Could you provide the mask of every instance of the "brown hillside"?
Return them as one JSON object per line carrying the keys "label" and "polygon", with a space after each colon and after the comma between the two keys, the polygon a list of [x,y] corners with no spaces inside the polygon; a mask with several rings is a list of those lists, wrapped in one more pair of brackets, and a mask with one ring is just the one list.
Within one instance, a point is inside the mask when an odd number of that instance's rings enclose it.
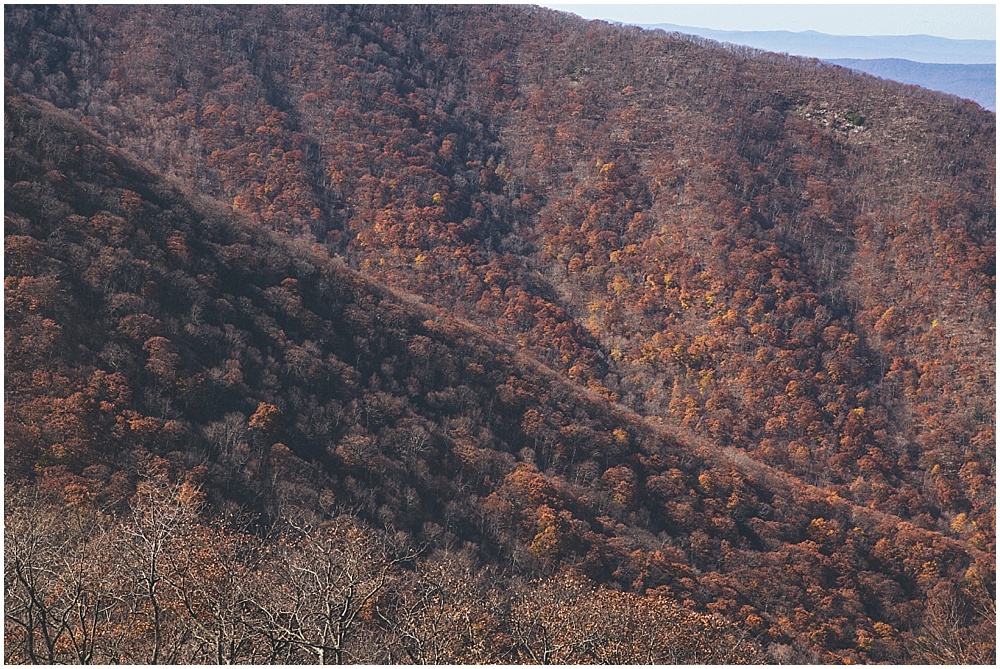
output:
{"label": "brown hillside", "polygon": [[[995,528],[995,115],[953,98],[862,77],[817,63],[612,26],[528,7],[4,7],[7,84],[64,109],[104,141],[15,95],[7,125],[5,240],[7,283],[7,477],[17,488],[35,479],[51,494],[86,491],[101,508],[124,514],[141,473],[150,467],[203,486],[207,518],[246,518],[255,537],[283,524],[287,508],[312,508],[327,498],[371,525],[399,531],[417,546],[461,546],[504,572],[542,576],[569,565],[599,585],[659,596],[740,624],[779,660],[948,660],[949,631],[979,638],[976,599],[991,599]],[[176,179],[172,187],[114,146]]]}

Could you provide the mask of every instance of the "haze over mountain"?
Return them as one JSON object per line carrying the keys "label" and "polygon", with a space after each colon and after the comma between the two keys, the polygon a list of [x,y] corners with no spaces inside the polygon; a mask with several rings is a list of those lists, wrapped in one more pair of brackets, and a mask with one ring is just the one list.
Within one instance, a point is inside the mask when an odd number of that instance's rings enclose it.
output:
{"label": "haze over mountain", "polygon": [[996,66],[992,64],[966,65],[955,64],[921,63],[896,58],[884,59],[861,59],[839,58],[827,60],[829,62],[887,79],[921,86],[972,100],[992,111],[996,111]]}
{"label": "haze over mountain", "polygon": [[[9,6],[5,8],[6,496],[7,661],[372,662],[992,662],[995,541],[995,116],[968,102],[815,62],[580,19],[531,7],[355,6]],[[167,548],[154,565],[142,558],[147,543]],[[302,566],[318,564],[326,576],[303,581]],[[344,596],[337,621],[323,604]],[[88,613],[60,627],[61,610]]]}
{"label": "haze over mountain", "polygon": [[973,100],[985,108],[996,111],[996,42],[983,40],[958,40],[922,35],[865,37],[829,35],[814,31],[793,32],[785,31],[725,31],[667,24],[651,24],[644,27],[695,35],[723,42],[806,57],[815,57],[865,73],[903,83],[916,85]]}
{"label": "haze over mountain", "polygon": [[896,58],[925,63],[954,64],[996,64],[996,42],[989,40],[960,40],[927,35],[889,35],[867,36],[833,35],[811,30],[799,32],[783,31],[741,31],[723,30],[659,23],[643,24],[645,28],[696,35],[723,42],[738,44],[775,52],[818,58],[826,60],[839,58],[870,59]]}

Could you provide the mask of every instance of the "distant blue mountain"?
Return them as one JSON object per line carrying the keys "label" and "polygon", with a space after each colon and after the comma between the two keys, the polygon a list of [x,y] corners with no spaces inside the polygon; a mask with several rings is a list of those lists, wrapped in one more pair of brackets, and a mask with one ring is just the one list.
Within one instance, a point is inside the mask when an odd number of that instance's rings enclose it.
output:
{"label": "distant blue mountain", "polygon": [[811,31],[799,32],[777,31],[726,31],[668,24],[642,25],[642,27],[694,35],[722,42],[742,45],[773,52],[816,58],[886,79],[919,86],[973,100],[985,108],[996,111],[996,42],[987,40],[958,40],[922,35],[892,36],[840,36]]}
{"label": "distant blue mountain", "polygon": [[830,59],[829,62],[879,77],[944,92],[975,101],[985,108],[996,112],[996,66],[992,64],[945,64],[921,63],[897,58],[883,59],[844,59]]}
{"label": "distant blue mountain", "polygon": [[725,31],[667,24],[649,24],[642,27],[696,35],[714,40],[744,45],[768,51],[825,59],[882,59],[893,58],[925,63],[960,64],[983,64],[996,62],[996,42],[988,40],[958,40],[922,35],[890,36],[844,36],[830,35],[814,31],[797,32],[781,31]]}

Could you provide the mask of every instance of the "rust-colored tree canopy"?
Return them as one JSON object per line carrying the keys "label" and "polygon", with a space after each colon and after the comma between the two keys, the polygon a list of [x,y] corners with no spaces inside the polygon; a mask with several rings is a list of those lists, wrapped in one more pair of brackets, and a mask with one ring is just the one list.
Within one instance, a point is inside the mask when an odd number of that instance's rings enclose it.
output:
{"label": "rust-colored tree canopy", "polygon": [[339,6],[5,6],[5,661],[20,663],[783,663],[787,662],[994,663],[995,646],[995,115],[967,101],[809,61],[581,19],[526,6]]}

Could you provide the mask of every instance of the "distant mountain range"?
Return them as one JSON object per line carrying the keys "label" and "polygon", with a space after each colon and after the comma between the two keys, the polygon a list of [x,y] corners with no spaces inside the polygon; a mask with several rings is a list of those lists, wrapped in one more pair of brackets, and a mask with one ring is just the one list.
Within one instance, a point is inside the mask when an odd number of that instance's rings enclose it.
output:
{"label": "distant mountain range", "polygon": [[695,35],[717,41],[743,45],[774,52],[817,58],[886,79],[919,86],[973,100],[985,108],[996,111],[996,42],[988,40],[957,40],[924,35],[886,36],[840,36],[811,31],[800,32],[778,31],[728,31],[667,24],[651,24],[642,27]]}
{"label": "distant mountain range", "polygon": [[996,42],[988,40],[957,40],[924,35],[884,36],[847,36],[831,35],[813,31],[796,32],[784,31],[726,31],[668,24],[651,24],[642,27],[696,35],[719,41],[740,44],[771,51],[824,59],[850,58],[873,59],[900,58],[923,63],[983,64],[996,63]]}
{"label": "distant mountain range", "polygon": [[917,85],[973,100],[985,108],[996,111],[996,73],[994,64],[956,64],[922,63],[898,58],[876,59],[861,59],[844,58],[829,60],[829,62],[883,78],[905,83]]}

